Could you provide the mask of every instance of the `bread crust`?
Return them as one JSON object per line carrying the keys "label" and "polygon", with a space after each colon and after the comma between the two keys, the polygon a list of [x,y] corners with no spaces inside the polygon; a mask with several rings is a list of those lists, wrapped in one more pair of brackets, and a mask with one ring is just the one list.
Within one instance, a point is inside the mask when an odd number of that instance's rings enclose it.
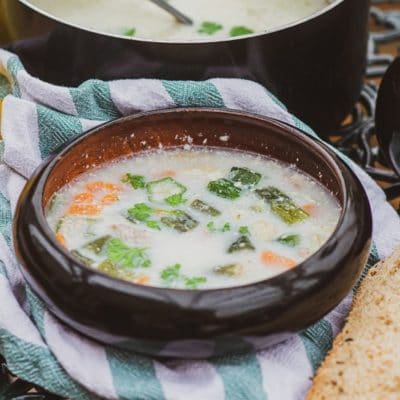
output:
{"label": "bread crust", "polygon": [[342,331],[335,340],[331,350],[319,369],[314,379],[312,387],[305,400],[400,400],[400,247],[398,247],[390,257],[374,266],[363,281],[355,296],[352,308]]}

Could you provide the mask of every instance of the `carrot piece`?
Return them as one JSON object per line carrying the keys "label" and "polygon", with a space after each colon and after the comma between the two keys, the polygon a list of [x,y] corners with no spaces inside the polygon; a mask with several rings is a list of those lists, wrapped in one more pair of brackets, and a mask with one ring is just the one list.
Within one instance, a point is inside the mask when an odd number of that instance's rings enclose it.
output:
{"label": "carrot piece", "polygon": [[89,192],[83,192],[74,196],[73,201],[74,199],[74,203],[89,203],[93,202],[94,197],[93,193]]}
{"label": "carrot piece", "polygon": [[314,216],[316,215],[318,208],[316,204],[314,203],[309,203],[302,206],[303,210],[306,211],[309,215]]}
{"label": "carrot piece", "polygon": [[280,255],[271,251],[266,251],[261,253],[261,261],[266,264],[272,264],[281,266],[289,268],[294,268],[297,264],[298,263],[294,260]]}
{"label": "carrot piece", "polygon": [[66,247],[66,240],[63,234],[61,233],[57,233],[55,236],[56,240],[63,246]]}
{"label": "carrot piece", "polygon": [[93,216],[98,215],[101,211],[102,210],[101,206],[100,206],[93,204],[73,204],[69,207],[68,211],[68,215],[80,215]]}
{"label": "carrot piece", "polygon": [[175,177],[177,172],[171,169],[166,169],[168,170],[161,171],[158,175],[157,173],[157,177],[161,178],[168,177]]}
{"label": "carrot piece", "polygon": [[116,194],[112,193],[109,194],[105,195],[104,195],[101,200],[101,204],[106,205],[112,204],[113,203],[119,200],[119,198]]}
{"label": "carrot piece", "polygon": [[150,281],[150,278],[149,277],[144,275],[145,276],[142,276],[138,278],[134,281],[136,284],[145,285]]}
{"label": "carrot piece", "polygon": [[120,185],[108,182],[100,181],[95,181],[87,184],[86,185],[87,190],[88,190],[92,192],[104,191],[113,192],[119,192],[123,190],[123,187]]}

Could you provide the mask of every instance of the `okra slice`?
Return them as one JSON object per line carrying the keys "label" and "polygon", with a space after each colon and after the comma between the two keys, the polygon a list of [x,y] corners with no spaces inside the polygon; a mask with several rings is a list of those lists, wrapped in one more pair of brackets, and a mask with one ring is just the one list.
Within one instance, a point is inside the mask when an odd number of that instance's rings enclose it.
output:
{"label": "okra slice", "polygon": [[72,252],[71,250],[71,254],[76,258],[83,264],[87,266],[92,266],[94,262],[93,260],[88,257],[85,256],[78,251],[77,250],[73,250]]}
{"label": "okra slice", "polygon": [[284,234],[286,235],[282,235],[276,240],[280,243],[286,246],[291,247],[296,247],[300,242],[300,236],[296,234]]}
{"label": "okra slice", "polygon": [[222,178],[215,181],[209,182],[208,186],[208,190],[213,193],[220,197],[233,200],[239,198],[241,194],[241,188],[235,186],[235,183],[227,179]]}
{"label": "okra slice", "polygon": [[146,188],[148,195],[149,200],[153,202],[163,202],[167,199],[173,196],[177,195],[181,195],[187,191],[186,187],[178,182],[174,179],[170,177],[168,177],[155,181],[150,182],[146,184]]}
{"label": "okra slice", "polygon": [[260,181],[263,176],[259,173],[247,168],[243,167],[233,167],[230,172],[228,176],[229,180],[240,184],[244,188],[249,189],[255,187]]}
{"label": "okra slice", "polygon": [[193,218],[185,212],[180,210],[177,210],[161,217],[161,221],[164,225],[177,231],[183,233],[192,230],[198,226],[199,222]]}
{"label": "okra slice", "polygon": [[223,265],[214,267],[213,272],[220,275],[230,276],[232,277],[241,275],[243,271],[243,269],[242,265],[238,264],[226,264],[228,265]]}
{"label": "okra slice", "polygon": [[247,236],[240,236],[236,241],[231,244],[228,250],[228,253],[232,253],[245,250],[255,250],[255,247]]}
{"label": "okra slice", "polygon": [[277,188],[271,186],[262,189],[256,190],[257,195],[261,198],[265,200],[270,206],[272,211],[286,223],[290,225],[306,220],[309,216],[309,214],[301,208],[296,205],[291,198]]}
{"label": "okra slice", "polygon": [[107,235],[98,238],[88,243],[84,246],[87,250],[91,251],[96,254],[100,254],[104,249],[106,245],[111,238],[111,236]]}
{"label": "okra slice", "polygon": [[136,277],[134,273],[129,270],[125,269],[118,268],[111,260],[107,259],[101,263],[98,267],[98,270],[106,274],[115,278],[117,278],[129,281],[133,281]]}
{"label": "okra slice", "polygon": [[221,212],[217,209],[203,201],[198,199],[196,199],[191,203],[190,207],[204,214],[206,214],[215,217],[221,215]]}

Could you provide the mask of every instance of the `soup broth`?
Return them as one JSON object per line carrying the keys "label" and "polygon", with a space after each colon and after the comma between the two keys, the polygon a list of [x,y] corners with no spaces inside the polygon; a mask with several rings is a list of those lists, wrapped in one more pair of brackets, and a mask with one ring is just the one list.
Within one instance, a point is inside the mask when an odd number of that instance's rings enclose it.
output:
{"label": "soup broth", "polygon": [[115,277],[145,285],[184,289],[217,288],[241,285],[266,279],[292,268],[318,250],[333,232],[340,216],[340,207],[335,197],[313,179],[291,166],[257,155],[199,148],[146,152],[134,157],[121,159],[84,174],[57,192],[49,202],[46,212],[47,220],[58,241],[85,265]]}
{"label": "soup broth", "polygon": [[296,21],[312,15],[337,0],[220,0],[216,3],[212,0],[170,0],[169,3],[193,19],[193,26],[187,26],[179,23],[171,16],[154,4],[146,0],[38,0],[31,0],[32,4],[54,16],[73,24],[99,31],[120,35],[159,40],[209,40],[213,38],[233,37],[270,30]]}

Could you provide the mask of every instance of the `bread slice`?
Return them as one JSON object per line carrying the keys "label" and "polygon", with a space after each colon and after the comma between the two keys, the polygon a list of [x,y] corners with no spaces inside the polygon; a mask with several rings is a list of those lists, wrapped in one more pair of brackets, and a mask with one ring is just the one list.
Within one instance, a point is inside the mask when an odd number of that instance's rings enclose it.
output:
{"label": "bread slice", "polygon": [[372,268],[362,283],[355,297],[352,309],[343,330],[335,340],[332,349],[318,371],[311,389],[306,398],[310,400],[400,400],[400,248],[399,246],[392,255]]}

